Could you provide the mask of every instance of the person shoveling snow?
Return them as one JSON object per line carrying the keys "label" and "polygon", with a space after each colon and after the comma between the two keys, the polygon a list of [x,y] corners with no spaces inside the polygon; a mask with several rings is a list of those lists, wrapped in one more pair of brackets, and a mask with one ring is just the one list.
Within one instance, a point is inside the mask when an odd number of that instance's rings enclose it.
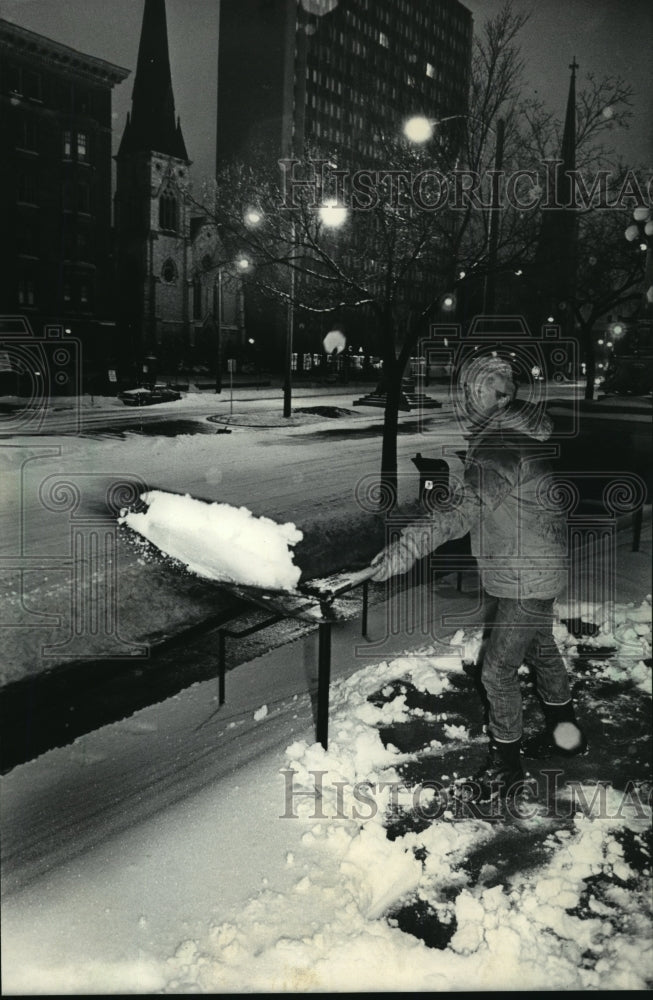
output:
{"label": "person shoveling snow", "polygon": [[144,511],[123,511],[118,520],[157,546],[161,551],[185,564],[190,571],[210,580],[248,585],[267,589],[295,591],[302,570],[294,564],[291,548],[303,539],[303,533],[292,523],[279,524],[268,518],[255,516],[245,507],[236,508],[224,503],[209,503],[190,497],[154,490],[141,495],[140,500],[148,508]]}

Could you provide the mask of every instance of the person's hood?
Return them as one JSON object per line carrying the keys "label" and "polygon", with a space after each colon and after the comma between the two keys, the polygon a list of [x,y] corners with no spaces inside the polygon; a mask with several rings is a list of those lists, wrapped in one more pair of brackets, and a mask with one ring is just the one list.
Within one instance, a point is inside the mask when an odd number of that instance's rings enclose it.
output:
{"label": "person's hood", "polygon": [[[511,362],[492,351],[492,354],[474,354],[463,365],[459,374],[459,381],[464,393],[463,410],[467,419],[470,437],[489,430],[523,434],[538,441],[546,441],[552,435],[553,423],[541,406],[516,399],[517,385]],[[487,410],[487,388],[496,394],[496,405]],[[485,391],[485,398],[481,400],[481,391]]]}
{"label": "person's hood", "polygon": [[553,429],[553,422],[541,405],[537,405],[517,399],[514,399],[509,405],[491,418],[486,426],[489,429],[512,433],[520,433],[540,442],[547,441],[551,436]]}

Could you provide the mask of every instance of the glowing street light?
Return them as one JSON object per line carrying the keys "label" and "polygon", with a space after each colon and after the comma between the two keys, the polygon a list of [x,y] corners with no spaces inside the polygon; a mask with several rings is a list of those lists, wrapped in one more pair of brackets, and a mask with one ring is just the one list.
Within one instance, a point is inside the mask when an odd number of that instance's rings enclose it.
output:
{"label": "glowing street light", "polygon": [[345,223],[347,216],[347,209],[335,200],[335,199],[331,199],[324,202],[319,209],[319,215],[320,219],[325,226],[329,228],[339,228]]}
{"label": "glowing street light", "polygon": [[406,120],[403,127],[404,135],[412,142],[421,144],[430,140],[433,136],[435,127],[448,121],[465,119],[479,121],[490,131],[494,133],[494,129],[489,126],[482,119],[472,115],[462,114],[458,114],[436,119],[430,119],[424,116],[419,115],[413,116]]}
{"label": "glowing street light", "polygon": [[[492,206],[498,206],[499,198],[499,179],[502,171],[505,128],[505,119],[498,119],[496,130],[482,118],[467,114],[456,114],[437,119],[430,119],[420,115],[411,117],[404,122],[403,133],[413,143],[423,144],[432,138],[436,127],[443,123],[455,120],[465,120],[478,122],[496,137],[495,160],[493,178]],[[488,260],[488,269],[485,279],[483,295],[483,311],[485,315],[493,313],[495,308],[495,288],[498,240],[499,210],[490,210],[487,240]]]}
{"label": "glowing street light", "polygon": [[434,122],[422,116],[413,116],[405,122],[403,130],[405,135],[411,142],[420,143],[427,142],[432,138],[434,129]]}

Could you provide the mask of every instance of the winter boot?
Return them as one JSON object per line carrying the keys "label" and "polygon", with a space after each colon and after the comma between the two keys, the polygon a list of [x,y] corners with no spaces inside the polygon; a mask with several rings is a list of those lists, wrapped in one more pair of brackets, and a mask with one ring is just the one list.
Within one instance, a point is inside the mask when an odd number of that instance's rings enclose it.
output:
{"label": "winter boot", "polygon": [[483,802],[498,798],[504,799],[514,796],[517,791],[523,787],[525,778],[522,766],[520,748],[520,740],[509,742],[500,742],[491,737],[488,758],[484,769],[475,776],[475,781],[480,793],[477,801]]}
{"label": "winter boot", "polygon": [[545,719],[545,728],[543,732],[524,741],[522,751],[525,757],[537,759],[552,756],[572,757],[585,754],[588,749],[588,742],[576,719],[573,703],[571,701],[560,705],[543,704]]}

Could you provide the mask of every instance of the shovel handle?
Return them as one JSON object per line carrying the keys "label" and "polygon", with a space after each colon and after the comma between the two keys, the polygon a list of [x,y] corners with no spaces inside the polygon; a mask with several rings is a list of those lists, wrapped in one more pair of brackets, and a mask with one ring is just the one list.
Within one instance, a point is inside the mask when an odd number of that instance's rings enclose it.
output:
{"label": "shovel handle", "polygon": [[350,590],[369,579],[378,571],[378,566],[369,566],[360,570],[345,574],[339,574],[332,578],[326,578],[322,581],[310,582],[306,583],[302,589],[307,593],[315,595],[320,601],[331,602],[341,594]]}

